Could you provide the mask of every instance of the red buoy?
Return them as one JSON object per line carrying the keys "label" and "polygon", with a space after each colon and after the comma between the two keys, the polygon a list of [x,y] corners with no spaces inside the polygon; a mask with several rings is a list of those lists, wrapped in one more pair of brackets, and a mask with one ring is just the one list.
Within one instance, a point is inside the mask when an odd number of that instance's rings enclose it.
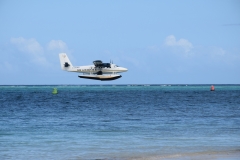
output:
{"label": "red buoy", "polygon": [[210,91],[215,91],[215,89],[213,85],[212,84]]}

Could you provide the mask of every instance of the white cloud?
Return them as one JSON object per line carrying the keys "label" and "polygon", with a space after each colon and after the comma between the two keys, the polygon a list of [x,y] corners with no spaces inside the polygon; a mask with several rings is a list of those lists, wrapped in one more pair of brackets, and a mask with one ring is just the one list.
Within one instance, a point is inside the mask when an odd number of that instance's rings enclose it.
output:
{"label": "white cloud", "polygon": [[[52,40],[46,45],[48,46],[43,47],[36,39],[32,38],[28,39],[21,37],[18,38],[11,38],[10,41],[18,50],[19,51],[25,55],[27,60],[28,61],[32,62],[34,64],[40,65],[46,67],[53,65],[51,61],[54,61],[55,63],[55,58],[57,58],[59,57],[55,55],[61,52],[67,52],[71,58],[71,54],[68,52],[70,52],[66,43],[61,40]],[[56,54],[52,54],[52,52],[54,53]]]}
{"label": "white cloud", "polygon": [[48,49],[51,50],[57,50],[61,52],[69,52],[68,48],[65,42],[64,42],[60,40],[51,40],[48,44]]}
{"label": "white cloud", "polygon": [[165,45],[169,47],[178,47],[183,49],[185,53],[188,53],[192,48],[193,50],[193,46],[188,40],[184,39],[180,39],[177,41],[174,35],[169,35],[171,36],[166,37],[165,41]]}
{"label": "white cloud", "polygon": [[11,38],[11,43],[12,43],[17,46],[17,47],[20,51],[25,52],[32,54],[38,54],[43,52],[43,49],[39,43],[34,39],[33,38],[29,39],[25,39],[22,37],[18,37],[20,38]]}
{"label": "white cloud", "polygon": [[227,52],[223,49],[218,47],[213,47],[211,50],[212,57],[213,56],[224,56],[226,53]]}
{"label": "white cloud", "polygon": [[36,64],[44,66],[48,66],[49,64],[46,59],[44,53],[44,49],[34,38],[26,39],[22,37],[18,37],[20,38],[11,38],[11,43],[15,45],[19,51],[20,51],[27,54],[28,57],[27,58],[32,62]]}

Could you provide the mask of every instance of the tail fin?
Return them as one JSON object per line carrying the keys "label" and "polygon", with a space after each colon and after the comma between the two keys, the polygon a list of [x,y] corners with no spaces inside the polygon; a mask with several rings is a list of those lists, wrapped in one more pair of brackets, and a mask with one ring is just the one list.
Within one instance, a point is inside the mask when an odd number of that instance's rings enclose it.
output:
{"label": "tail fin", "polygon": [[69,59],[66,53],[60,53],[59,55],[61,67],[62,70],[68,71],[73,67],[72,64]]}

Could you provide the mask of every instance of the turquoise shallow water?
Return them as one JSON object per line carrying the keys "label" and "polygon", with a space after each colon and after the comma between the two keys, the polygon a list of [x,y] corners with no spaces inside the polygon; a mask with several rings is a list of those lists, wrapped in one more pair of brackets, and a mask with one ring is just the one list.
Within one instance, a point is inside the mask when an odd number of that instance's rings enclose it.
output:
{"label": "turquoise shallow water", "polygon": [[[0,159],[121,159],[144,158],[183,154],[207,153],[218,152],[222,153],[229,152],[239,152],[240,148],[240,85],[215,85],[216,91],[210,92],[210,85],[132,85],[100,86],[96,85],[88,86],[58,85],[56,86],[0,86]],[[52,95],[52,88],[58,88],[58,94]]]}

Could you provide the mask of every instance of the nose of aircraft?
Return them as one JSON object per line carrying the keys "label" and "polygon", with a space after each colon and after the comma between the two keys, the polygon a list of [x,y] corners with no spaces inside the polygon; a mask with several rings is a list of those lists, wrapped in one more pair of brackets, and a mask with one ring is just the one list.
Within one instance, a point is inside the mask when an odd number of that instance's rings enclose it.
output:
{"label": "nose of aircraft", "polygon": [[125,72],[129,70],[126,68],[121,67],[121,69],[124,73]]}

